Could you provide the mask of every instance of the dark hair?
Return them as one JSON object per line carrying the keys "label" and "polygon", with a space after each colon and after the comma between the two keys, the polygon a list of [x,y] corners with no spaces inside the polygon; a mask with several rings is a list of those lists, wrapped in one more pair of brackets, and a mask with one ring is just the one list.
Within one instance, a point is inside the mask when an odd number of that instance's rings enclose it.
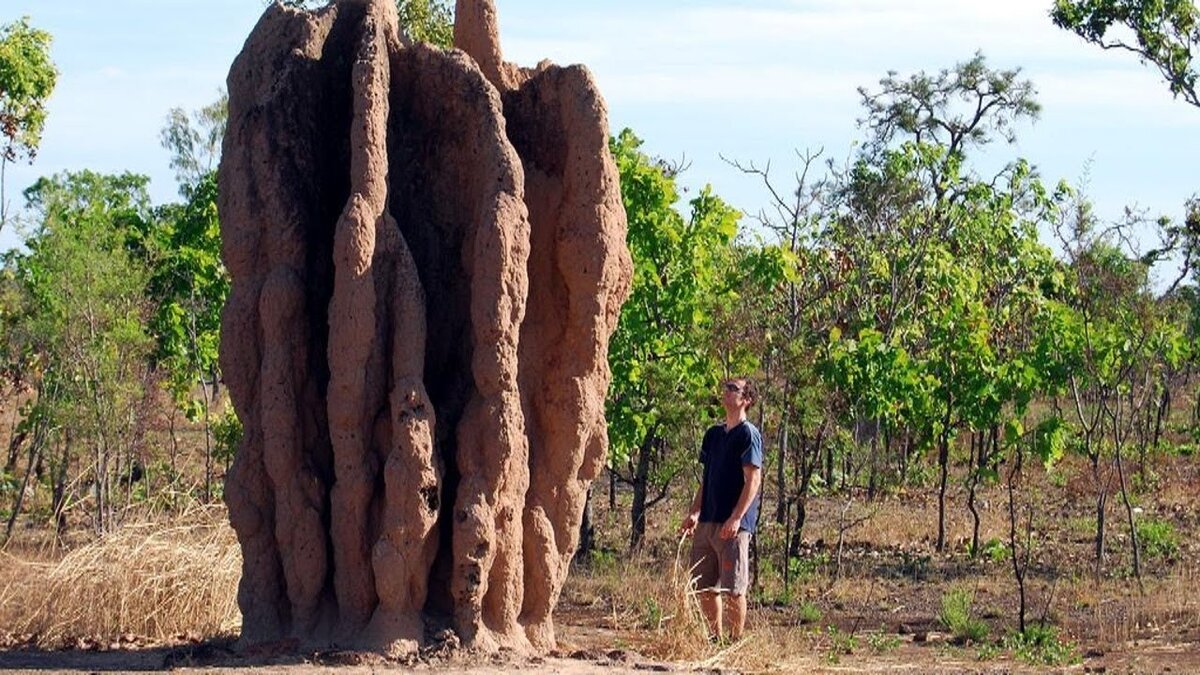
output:
{"label": "dark hair", "polygon": [[749,400],[751,402],[747,405],[747,409],[751,407],[757,400],[757,391],[752,380],[744,376],[737,376],[729,379],[732,381],[740,381],[743,383],[742,390],[742,397]]}

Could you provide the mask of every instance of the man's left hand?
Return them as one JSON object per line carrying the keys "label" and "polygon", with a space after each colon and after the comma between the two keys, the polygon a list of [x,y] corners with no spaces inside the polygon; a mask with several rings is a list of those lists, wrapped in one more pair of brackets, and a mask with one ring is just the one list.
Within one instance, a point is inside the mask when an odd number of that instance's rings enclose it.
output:
{"label": "man's left hand", "polygon": [[719,531],[719,537],[722,539],[731,539],[735,537],[739,531],[741,518],[729,518],[722,526]]}

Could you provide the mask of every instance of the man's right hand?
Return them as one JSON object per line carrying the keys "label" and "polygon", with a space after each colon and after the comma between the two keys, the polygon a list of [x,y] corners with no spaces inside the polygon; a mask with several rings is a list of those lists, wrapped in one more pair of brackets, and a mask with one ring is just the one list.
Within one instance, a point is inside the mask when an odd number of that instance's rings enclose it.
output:
{"label": "man's right hand", "polygon": [[697,512],[690,512],[681,523],[680,532],[690,536],[694,531],[698,523],[699,513]]}

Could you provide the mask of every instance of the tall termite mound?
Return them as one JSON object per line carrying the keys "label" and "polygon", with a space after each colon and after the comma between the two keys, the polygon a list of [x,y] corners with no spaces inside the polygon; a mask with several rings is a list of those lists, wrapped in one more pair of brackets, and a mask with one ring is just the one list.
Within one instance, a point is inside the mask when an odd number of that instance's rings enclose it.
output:
{"label": "tall termite mound", "polygon": [[607,346],[631,278],[617,173],[609,152],[605,105],[583,67],[520,69],[502,60],[491,1],[458,0],[454,50],[446,51],[402,39],[393,0],[339,0],[314,13],[272,5],[254,29],[228,76],[229,118],[219,175],[223,255],[233,282],[222,325],[221,366],[245,433],[226,481],[225,496],[245,559],[239,595],[245,643],[282,640],[397,650],[417,648],[429,628],[451,626],[466,644],[486,649],[547,650],[554,645],[552,614],[575,546],[587,487],[602,467],[606,451]]}

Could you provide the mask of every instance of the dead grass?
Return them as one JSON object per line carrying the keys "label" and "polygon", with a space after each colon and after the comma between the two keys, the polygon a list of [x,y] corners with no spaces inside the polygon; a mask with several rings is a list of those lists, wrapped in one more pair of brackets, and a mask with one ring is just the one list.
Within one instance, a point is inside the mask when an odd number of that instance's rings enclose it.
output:
{"label": "dead grass", "polygon": [[630,637],[630,646],[646,656],[671,662],[685,662],[704,670],[731,670],[737,672],[794,672],[793,667],[812,664],[814,639],[808,632],[785,626],[770,625],[753,610],[748,614],[746,638],[731,644],[715,644],[709,640],[696,589],[696,579],[687,564],[690,539],[683,538],[678,541],[674,559],[668,571],[662,561],[645,556],[635,556],[573,573],[570,588],[571,604],[605,608],[609,616],[608,627]]}
{"label": "dead grass", "polygon": [[168,522],[148,522],[126,525],[117,531],[74,550],[54,562],[31,561],[0,553],[0,625],[13,634],[31,634],[39,645],[50,647],[65,645],[84,635],[108,638],[131,635],[161,640],[180,635],[206,637],[236,631],[241,623],[235,596],[241,571],[241,553],[222,507],[211,507],[192,510]]}
{"label": "dead grass", "polygon": [[1146,579],[1146,593],[1142,596],[1126,581],[1108,580],[1098,583],[1092,578],[1080,578],[1067,588],[1066,600],[1080,610],[1071,628],[1075,633],[1087,634],[1100,644],[1126,644],[1155,635],[1188,636],[1200,628],[1200,597],[1193,591],[1200,580],[1200,571],[1192,567],[1179,567],[1161,578]]}

